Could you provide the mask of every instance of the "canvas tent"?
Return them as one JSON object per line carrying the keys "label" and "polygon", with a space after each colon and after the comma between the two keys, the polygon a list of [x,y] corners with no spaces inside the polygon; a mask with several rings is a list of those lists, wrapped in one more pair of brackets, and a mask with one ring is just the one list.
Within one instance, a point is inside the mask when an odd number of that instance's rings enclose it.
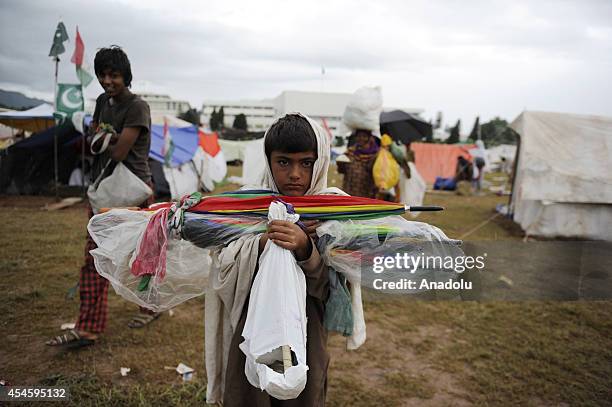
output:
{"label": "canvas tent", "polygon": [[233,177],[231,181],[243,185],[256,185],[260,181],[258,178],[265,169],[266,158],[263,149],[264,138],[243,141],[227,140],[219,140],[221,147],[225,154],[225,160],[230,161],[240,160],[243,164],[242,169],[242,176],[238,177]]}
{"label": "canvas tent", "polygon": [[4,124],[10,127],[32,132],[40,132],[54,126],[53,110],[54,110],[52,105],[45,103],[25,111],[16,111],[0,112],[0,123]]}
{"label": "canvas tent", "polygon": [[415,161],[416,167],[423,178],[428,183],[433,184],[436,177],[450,178],[455,176],[457,162],[457,157],[462,156],[471,161],[470,149],[474,148],[474,145],[453,145],[443,144],[421,143],[413,142],[410,146],[415,155]]}
{"label": "canvas tent", "polygon": [[[53,190],[54,180],[54,141],[56,126],[35,134],[12,145],[0,153],[0,193],[19,194],[30,194],[49,193]],[[81,149],[79,142],[80,134],[74,129],[73,124],[69,122],[57,127],[58,147],[58,175],[60,184],[67,184],[72,170],[76,167]]]}
{"label": "canvas tent", "polygon": [[612,240],[612,151],[612,118],[607,117],[528,111],[521,113],[510,125],[520,136],[515,167],[515,175],[511,200],[511,210],[514,214],[514,220],[520,224],[527,234],[549,237],[576,237],[594,239]]}

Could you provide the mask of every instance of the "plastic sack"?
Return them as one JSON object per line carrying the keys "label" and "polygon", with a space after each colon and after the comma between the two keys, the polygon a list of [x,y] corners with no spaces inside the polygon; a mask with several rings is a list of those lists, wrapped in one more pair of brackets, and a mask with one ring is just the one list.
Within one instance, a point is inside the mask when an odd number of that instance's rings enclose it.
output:
{"label": "plastic sack", "polygon": [[457,189],[457,182],[454,178],[450,178],[436,177],[434,182],[433,189],[436,190],[442,190],[453,191]]}
{"label": "plastic sack", "polygon": [[[439,228],[426,223],[409,221],[400,216],[390,216],[380,219],[353,221],[349,220],[341,221],[327,221],[317,228],[317,234],[320,238],[318,248],[326,264],[345,276],[353,286],[359,285],[372,287],[372,279],[379,278],[379,274],[372,273],[373,259],[378,256],[394,256],[398,252],[415,258],[420,257],[450,257],[455,258],[464,254],[460,247],[461,241],[448,238]],[[434,269],[418,266],[411,273],[412,278],[425,278],[431,281],[444,281],[456,276],[455,270],[442,268]],[[388,270],[384,272],[386,278],[392,278],[402,272],[397,270]]]}
{"label": "plastic sack", "polygon": [[[259,261],[259,270],[254,280],[251,290],[246,321],[242,334],[245,340],[239,346],[246,356],[245,373],[250,384],[265,391],[272,397],[282,400],[293,399],[299,396],[306,384],[308,367],[306,363],[306,323],[306,284],[305,277],[291,252],[268,241]],[[285,205],[279,202],[272,202],[269,208],[269,220],[285,220],[297,222],[300,215],[287,213]],[[271,366],[282,366],[278,370],[282,371],[283,361],[282,347],[288,345],[293,352],[297,363],[280,373],[274,370]]]}
{"label": "plastic sack", "polygon": [[352,131],[358,129],[371,130],[375,135],[380,135],[380,114],[382,110],[382,93],[380,87],[361,87],[351,97],[345,109],[343,116],[343,122],[346,127]]}
{"label": "plastic sack", "polygon": [[[411,206],[421,206],[423,203],[427,186],[425,181],[420,174],[413,162],[407,162],[410,169],[410,178],[407,178],[402,170],[400,173],[400,201],[405,204]],[[411,217],[416,218],[421,212],[409,212]]]}
{"label": "plastic sack", "polygon": [[211,261],[208,250],[202,249],[185,240],[169,238],[167,242],[165,261],[165,275],[155,274],[147,278],[132,273],[131,267],[139,253],[139,248],[150,220],[154,213],[149,211],[133,211],[125,209],[116,209],[91,217],[87,230],[98,247],[91,251],[97,272],[110,281],[117,294],[130,301],[157,312],[164,311],[190,299],[204,294],[211,265]]}
{"label": "plastic sack", "polygon": [[153,194],[152,189],[137,176],[128,169],[123,163],[119,162],[115,167],[111,175],[101,180],[101,178],[105,171],[106,166],[96,181],[88,187],[87,195],[94,214],[98,214],[101,208],[124,207],[137,206],[143,203],[147,198]]}
{"label": "plastic sack", "polygon": [[372,173],[375,184],[379,189],[387,190],[394,187],[399,182],[400,174],[400,169],[399,165],[390,152],[386,148],[381,148],[378,153],[374,163]]}

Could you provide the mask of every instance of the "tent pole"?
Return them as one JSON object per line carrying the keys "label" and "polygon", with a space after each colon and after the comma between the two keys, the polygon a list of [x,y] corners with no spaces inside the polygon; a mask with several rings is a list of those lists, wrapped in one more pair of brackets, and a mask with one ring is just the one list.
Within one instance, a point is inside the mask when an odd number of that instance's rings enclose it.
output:
{"label": "tent pole", "polygon": [[[190,162],[198,178],[198,188],[205,192],[213,192],[211,191],[207,191],[207,189],[202,181],[202,176],[204,173],[204,171],[202,167],[202,171],[198,171],[198,169],[192,157],[192,158]],[[199,138],[199,131],[198,127],[194,125],[194,127],[196,131],[196,135],[198,135],[198,140]]]}
{"label": "tent pole", "polygon": [[58,130],[58,126],[56,125],[54,129],[54,173],[55,195],[56,201],[59,201],[59,196],[58,165],[58,139],[57,134]]}
{"label": "tent pole", "polygon": [[517,175],[519,158],[520,154],[521,140],[521,135],[517,133],[517,148],[515,154],[515,158],[514,160],[512,174],[511,173],[512,178],[511,191],[508,202],[508,212],[507,217],[514,221],[514,209],[513,200],[515,189],[516,179]]}
{"label": "tent pole", "polygon": [[[178,190],[176,186],[175,177],[173,172],[171,172],[172,178],[172,184],[174,187],[175,193],[176,191],[178,198],[176,198],[180,201],[181,196],[179,195],[178,194]],[[172,198],[172,188],[171,190],[171,200]],[[168,166],[170,169],[171,171],[172,169],[172,167]]]}
{"label": "tent pole", "polygon": [[[84,128],[84,123],[83,124],[82,142],[81,155],[81,171],[82,175],[81,179],[82,183],[82,192],[84,197],[86,196],[85,175],[85,154],[86,132]],[[84,89],[82,82],[81,85],[81,91],[83,102],[83,109],[85,112],[85,102],[86,104]],[[84,122],[84,116],[82,121]]]}
{"label": "tent pole", "polygon": [[86,192],[85,177],[85,148],[86,138],[85,131],[82,135],[82,143],[81,156],[81,160],[82,168],[81,166],[82,178],[82,192],[85,197]]}

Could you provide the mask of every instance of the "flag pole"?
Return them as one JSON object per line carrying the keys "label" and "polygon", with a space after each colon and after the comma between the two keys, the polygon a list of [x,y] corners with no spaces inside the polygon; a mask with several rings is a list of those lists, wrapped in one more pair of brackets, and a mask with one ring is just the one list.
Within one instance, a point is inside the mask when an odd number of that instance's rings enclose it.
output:
{"label": "flag pole", "polygon": [[[82,163],[81,171],[82,175],[81,179],[82,183],[82,192],[84,197],[86,196],[85,175],[85,153],[86,135],[87,131],[85,131],[84,124],[83,122],[82,144],[81,153],[81,165]],[[81,93],[83,101],[83,110],[85,111],[86,100],[84,91],[85,89],[81,81]],[[84,121],[84,115],[83,118]]]}
{"label": "flag pole", "polygon": [[[55,197],[56,201],[59,201],[59,186],[58,163],[58,127],[57,120],[55,124],[54,135],[54,177],[55,193]],[[58,75],[59,58],[56,54],[55,59],[55,64],[54,87],[54,111],[57,111],[57,97]]]}

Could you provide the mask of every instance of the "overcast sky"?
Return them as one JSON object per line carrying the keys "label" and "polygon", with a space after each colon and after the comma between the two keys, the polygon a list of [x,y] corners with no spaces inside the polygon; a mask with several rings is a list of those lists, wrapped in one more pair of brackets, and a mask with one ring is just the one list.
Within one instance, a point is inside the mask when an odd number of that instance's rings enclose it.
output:
{"label": "overcast sky", "polygon": [[[364,85],[382,85],[385,106],[423,108],[425,118],[433,118],[438,110],[443,112],[445,125],[462,119],[462,133],[469,132],[476,115],[484,121],[498,115],[510,121],[524,109],[612,115],[612,0],[416,1],[222,1],[75,1],[63,0],[45,1],[1,0],[0,5],[0,88],[52,99],[54,66],[48,54],[57,22],[62,18],[70,37],[60,65],[60,81],[76,82],[73,64],[68,63],[74,48],[75,29],[78,24],[92,67],[95,49],[115,43],[124,47],[132,63],[135,91],[161,92],[188,101],[199,110],[204,99],[273,98],[284,90],[351,92]],[[94,97],[102,90],[95,81],[87,88],[87,96]]]}

